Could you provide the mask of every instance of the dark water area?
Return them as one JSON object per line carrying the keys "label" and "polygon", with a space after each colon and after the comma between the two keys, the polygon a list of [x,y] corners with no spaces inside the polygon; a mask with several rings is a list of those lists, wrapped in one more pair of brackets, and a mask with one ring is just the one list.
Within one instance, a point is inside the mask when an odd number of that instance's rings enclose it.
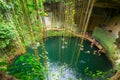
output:
{"label": "dark water area", "polygon": [[[48,53],[48,56],[47,54],[49,61],[50,71],[53,73],[57,74],[58,77],[59,73],[59,70],[57,69],[61,69],[59,68],[64,67],[64,69],[62,70],[67,71],[63,73],[65,74],[70,74],[66,76],[71,76],[75,75],[74,76],[74,77],[70,79],[75,80],[76,80],[80,78],[82,78],[84,80],[94,80],[92,79],[91,79],[85,76],[84,72],[87,67],[89,67],[89,70],[93,72],[96,72],[96,70],[102,71],[104,72],[109,70],[112,69],[112,64],[108,59],[103,53],[99,53],[95,51],[98,51],[98,48],[96,46],[90,47],[91,42],[90,42],[86,40],[84,40],[83,45],[81,49],[79,58],[78,62],[76,62],[78,57],[78,51],[80,47],[80,38],[76,38],[74,37],[70,38],[64,37],[65,38],[61,37],[50,37],[52,38],[47,38],[46,42],[45,43],[45,48]],[[35,52],[31,49],[33,48],[29,48],[28,47],[27,52],[32,54]],[[40,45],[38,48],[39,54],[42,54],[41,47]],[[69,80],[65,75],[64,77],[59,80]],[[57,80],[55,79],[49,79],[52,80]],[[73,75],[70,75],[71,74]]]}

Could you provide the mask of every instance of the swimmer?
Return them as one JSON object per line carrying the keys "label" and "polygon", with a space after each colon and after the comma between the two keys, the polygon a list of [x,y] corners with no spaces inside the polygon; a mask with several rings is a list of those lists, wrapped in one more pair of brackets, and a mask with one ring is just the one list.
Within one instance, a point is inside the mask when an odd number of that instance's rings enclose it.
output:
{"label": "swimmer", "polygon": [[83,50],[83,48],[80,48],[80,50]]}
{"label": "swimmer", "polygon": [[96,47],[99,43],[97,42],[95,42]]}
{"label": "swimmer", "polygon": [[65,45],[61,45],[63,46],[60,48],[64,49],[65,47]]}
{"label": "swimmer", "polygon": [[82,48],[85,46],[81,45]]}
{"label": "swimmer", "polygon": [[90,53],[90,51],[86,51],[85,53]]}
{"label": "swimmer", "polygon": [[99,53],[99,57],[101,54],[102,53]]}
{"label": "swimmer", "polygon": [[101,53],[103,51],[103,47],[102,49],[100,49],[99,48],[98,53]]}
{"label": "swimmer", "polygon": [[92,48],[94,43],[92,42],[90,46]]}
{"label": "swimmer", "polygon": [[64,42],[64,44],[67,44],[67,42]]}
{"label": "swimmer", "polygon": [[97,51],[95,49],[94,53],[95,55]]}

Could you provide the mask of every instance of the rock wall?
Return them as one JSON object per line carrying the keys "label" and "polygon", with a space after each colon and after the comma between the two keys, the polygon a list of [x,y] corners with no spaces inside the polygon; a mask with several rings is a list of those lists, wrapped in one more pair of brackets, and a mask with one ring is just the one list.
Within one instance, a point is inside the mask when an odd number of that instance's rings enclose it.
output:
{"label": "rock wall", "polygon": [[116,39],[118,37],[118,33],[120,30],[120,15],[117,16],[113,17],[112,17],[107,24],[106,29],[106,30],[110,31],[108,30],[111,30],[111,32]]}

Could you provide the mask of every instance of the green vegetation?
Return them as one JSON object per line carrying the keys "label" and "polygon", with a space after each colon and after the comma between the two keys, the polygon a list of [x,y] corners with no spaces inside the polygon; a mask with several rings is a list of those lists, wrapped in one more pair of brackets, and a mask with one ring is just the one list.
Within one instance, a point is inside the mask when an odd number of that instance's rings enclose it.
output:
{"label": "green vegetation", "polygon": [[[45,48],[44,43],[45,38],[49,36],[49,37],[60,36],[66,37],[67,36],[72,37],[70,36],[74,36],[69,33],[68,29],[70,28],[69,26],[73,27],[75,24],[74,20],[76,12],[75,11],[76,4],[75,0],[65,1],[67,0],[0,0],[0,70],[5,71],[12,75],[21,80],[45,80],[46,77],[48,72],[48,59],[47,55],[48,53]],[[45,19],[44,17],[48,15],[45,11],[44,8],[44,2],[53,3],[60,3],[59,7],[61,8],[58,11],[61,13],[59,14],[53,18],[57,17],[60,20],[64,22],[66,23],[62,26],[65,30],[61,31],[56,31],[52,30],[46,31]],[[84,34],[84,37],[87,29],[87,27],[88,23],[93,6],[95,0],[94,0],[90,2],[83,2],[86,3],[82,5],[80,9],[81,9],[81,15],[79,22],[80,22],[79,27]],[[108,36],[104,37],[103,36],[107,34],[108,33],[105,34],[98,28],[97,27],[93,33],[93,37],[100,41],[101,44],[107,49],[109,53],[114,53],[113,45],[114,39]],[[33,55],[29,54],[21,55],[18,59],[15,59],[19,55],[25,51],[21,50],[29,47],[33,47],[31,48],[33,49],[35,54]],[[86,72],[88,76],[92,76],[93,78],[97,78],[101,77],[102,80],[103,78],[103,72],[97,71],[97,74],[91,74],[93,73],[86,70]],[[41,56],[38,52],[38,46],[41,46],[42,54]],[[76,60],[77,58],[76,64],[78,63],[79,55],[81,46],[80,46],[78,54]],[[53,10],[53,14],[52,16],[59,12]],[[80,41],[80,45],[84,44],[83,43],[84,38]],[[9,61],[13,60],[14,58],[16,62],[13,61],[10,65]],[[40,63],[42,57],[44,67],[41,62]],[[63,44],[67,44],[67,42],[63,41]],[[52,7],[56,7],[53,4]],[[79,79],[82,80],[82,78]],[[60,18],[63,17],[65,18]],[[60,51],[63,52],[65,51]],[[102,40],[101,39],[102,36]]]}
{"label": "green vegetation", "polygon": [[9,64],[4,61],[1,61],[0,59],[0,71],[7,71],[7,66]]}
{"label": "green vegetation", "polygon": [[[42,50],[44,61],[44,67],[48,68],[47,67],[47,55],[46,51],[44,47],[44,39],[43,41],[44,32],[43,28],[45,27],[43,18],[45,14],[43,4],[44,0],[15,0],[17,1],[10,0],[6,1],[2,0],[0,0],[0,38],[0,63],[2,64],[4,60],[6,62],[10,61],[23,52],[22,50],[25,49],[30,46],[34,46],[35,56],[33,56],[27,55],[27,59],[28,60],[23,59],[26,57],[26,55],[20,57],[20,61],[16,62],[16,64],[20,63],[24,63],[22,64],[11,66],[12,64],[0,65],[1,70],[3,70],[3,68],[10,70],[11,69],[16,69],[18,72],[15,72],[15,73],[11,71],[10,75],[11,74],[21,80],[31,80],[36,77],[42,80],[46,77],[43,76],[43,67],[39,61],[40,58],[38,52],[36,48],[38,47],[37,43],[40,43],[42,46]],[[29,65],[29,68],[24,68],[26,67],[22,65],[24,64]],[[22,68],[18,71],[18,70],[15,68],[20,67]],[[44,69],[46,72],[47,73],[46,69]],[[29,72],[26,72],[27,71]],[[18,73],[19,72],[19,74]]]}
{"label": "green vegetation", "polygon": [[10,11],[11,7],[10,5],[6,5],[8,4],[2,0],[0,0],[0,21],[7,20],[8,19],[7,15],[9,14],[9,9]]}
{"label": "green vegetation", "polygon": [[4,48],[8,46],[12,45],[13,41],[15,41],[17,36],[18,36],[18,35],[17,31],[13,28],[12,24],[6,23],[2,23],[4,22],[0,23],[0,48]]}
{"label": "green vegetation", "polygon": [[[15,29],[14,25],[10,23],[2,22],[0,22],[0,62],[3,63],[3,62],[7,63],[9,62],[6,62],[9,56],[13,55],[14,53],[12,52],[15,52],[16,48],[15,46],[19,44],[19,42],[20,41],[16,42],[18,39],[19,34],[18,33]],[[6,69],[7,65],[6,63],[6,65],[2,65],[2,68],[5,69]]]}
{"label": "green vegetation", "polygon": [[51,37],[58,36],[69,36],[69,34],[64,35],[65,33],[64,29],[63,31],[58,31],[50,30],[48,31],[47,32],[47,36]]}
{"label": "green vegetation", "polygon": [[[102,29],[98,27],[97,26],[94,30],[94,31],[92,35],[97,41],[99,41],[100,44],[107,50],[110,55],[111,55],[116,52],[115,51],[114,45],[115,39],[112,35],[110,36],[109,32],[105,31]],[[109,35],[108,36],[108,34],[109,34]]]}
{"label": "green vegetation", "polygon": [[45,1],[51,3],[56,2],[60,2],[64,0],[47,0]]}
{"label": "green vegetation", "polygon": [[40,62],[38,61],[37,60],[35,56],[27,53],[28,54],[22,55],[12,64],[8,66],[8,70],[9,74],[10,74],[21,80],[44,80],[45,78],[44,72],[44,68]]}
{"label": "green vegetation", "polygon": [[112,70],[106,71],[108,72],[103,72],[98,70],[95,72],[89,71],[91,70],[87,67],[85,70],[85,75],[86,75],[93,78],[94,80],[99,79],[103,80],[104,79],[109,80],[108,76],[109,77],[114,71]]}

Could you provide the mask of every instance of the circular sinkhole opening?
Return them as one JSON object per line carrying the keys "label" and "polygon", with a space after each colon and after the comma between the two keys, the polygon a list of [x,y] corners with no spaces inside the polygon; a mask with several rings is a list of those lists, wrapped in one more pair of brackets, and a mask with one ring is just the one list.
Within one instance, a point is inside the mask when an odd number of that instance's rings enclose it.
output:
{"label": "circular sinkhole opening", "polygon": [[[72,37],[49,37],[45,42],[45,48],[48,53],[47,56],[48,56],[49,70],[48,77],[45,79],[52,80],[93,80],[93,79],[92,75],[96,73],[97,70],[100,73],[99,71],[104,72],[108,71],[113,68],[111,61],[104,55],[108,53],[99,53],[98,51],[99,49],[95,46],[91,47],[91,42],[87,40],[84,40],[82,47],[80,48],[80,43],[81,39],[80,38]],[[27,49],[27,53],[34,54],[34,50],[30,47],[28,48]],[[39,46],[38,49],[39,54],[43,55],[42,54],[41,46]],[[109,76],[108,74],[105,79],[105,77],[101,80],[106,80],[107,76]],[[41,61],[42,62],[44,62],[42,58]],[[96,80],[99,80],[98,76]],[[79,50],[79,48],[80,49],[80,53]],[[79,58],[78,56],[79,53]],[[78,62],[77,60],[78,58]]]}

